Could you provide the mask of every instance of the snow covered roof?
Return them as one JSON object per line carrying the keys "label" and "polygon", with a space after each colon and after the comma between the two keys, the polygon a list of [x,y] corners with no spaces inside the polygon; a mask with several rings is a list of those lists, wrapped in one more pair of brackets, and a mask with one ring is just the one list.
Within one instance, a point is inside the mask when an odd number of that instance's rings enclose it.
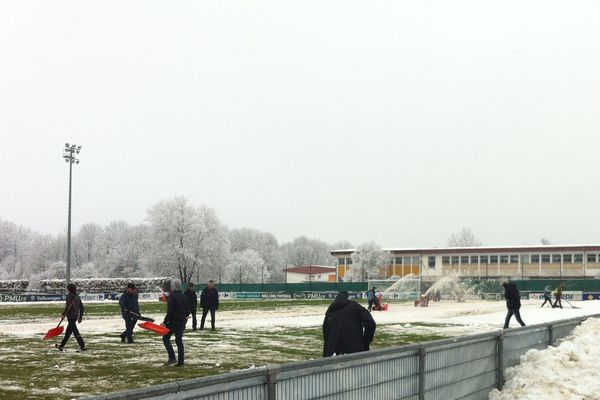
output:
{"label": "snow covered roof", "polygon": [[[383,248],[383,250],[388,251],[394,254],[430,254],[453,253],[487,253],[494,252],[499,253],[522,252],[549,252],[572,251],[600,251],[600,244],[579,244],[577,245],[538,245],[532,246],[528,245],[514,246],[489,246],[467,247],[441,247],[419,248]],[[341,250],[335,250],[331,251],[331,255],[345,255],[353,253],[357,249],[343,249]]]}
{"label": "snow covered roof", "polygon": [[336,267],[326,266],[322,266],[312,265],[310,266],[301,266],[293,267],[285,269],[285,271],[293,273],[309,274],[322,273],[336,273]]}

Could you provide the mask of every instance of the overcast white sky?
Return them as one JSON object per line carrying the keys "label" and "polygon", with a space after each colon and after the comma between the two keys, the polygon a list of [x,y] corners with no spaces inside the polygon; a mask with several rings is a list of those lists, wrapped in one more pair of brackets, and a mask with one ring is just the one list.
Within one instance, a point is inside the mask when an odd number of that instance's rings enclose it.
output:
{"label": "overcast white sky", "polygon": [[393,247],[445,245],[449,234],[467,225],[485,245],[537,244],[543,236],[555,243],[600,243],[600,2],[596,1],[296,1],[5,1],[0,4],[0,217],[45,233],[56,233],[66,229],[68,166],[61,158],[65,141],[82,145],[81,163],[74,168],[73,226],[123,219],[133,224],[143,222],[147,209],[161,199],[184,195],[194,204],[212,206],[229,228],[252,227],[274,233],[281,242],[303,234],[331,242],[347,239],[355,243],[372,240]]}

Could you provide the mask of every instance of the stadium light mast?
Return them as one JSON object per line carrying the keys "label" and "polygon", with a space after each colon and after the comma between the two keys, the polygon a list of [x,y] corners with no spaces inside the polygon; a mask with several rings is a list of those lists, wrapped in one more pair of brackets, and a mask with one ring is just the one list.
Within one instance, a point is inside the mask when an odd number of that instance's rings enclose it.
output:
{"label": "stadium light mast", "polygon": [[66,276],[66,284],[68,285],[70,282],[70,273],[71,251],[71,210],[72,188],[72,168],[73,164],[79,164],[79,159],[73,154],[79,154],[82,147],[74,144],[65,143],[65,147],[63,150],[63,157],[65,162],[69,163],[69,189],[68,212],[68,221],[67,244],[67,253]]}

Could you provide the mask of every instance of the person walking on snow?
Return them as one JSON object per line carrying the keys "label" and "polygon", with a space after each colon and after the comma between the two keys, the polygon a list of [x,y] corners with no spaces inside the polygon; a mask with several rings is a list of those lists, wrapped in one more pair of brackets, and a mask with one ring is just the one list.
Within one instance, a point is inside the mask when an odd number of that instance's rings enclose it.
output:
{"label": "person walking on snow", "polygon": [[[163,336],[163,342],[168,354],[168,359],[163,366],[169,366],[175,364],[179,367],[184,365],[184,346],[182,338],[187,320],[190,313],[187,298],[182,292],[182,282],[178,279],[172,279],[170,286],[170,293],[167,300],[167,312],[162,325],[170,329],[169,333]],[[176,359],[173,348],[171,344],[170,339],[173,333],[175,334],[175,341],[177,346],[178,354]]]}
{"label": "person walking on snow", "polygon": [[192,318],[192,330],[197,330],[197,319],[196,315],[197,311],[197,296],[194,283],[188,283],[187,289],[184,293],[187,299],[191,314]]}
{"label": "person walking on snow", "polygon": [[133,335],[133,331],[140,313],[138,299],[138,293],[133,283],[128,283],[127,287],[119,299],[119,303],[124,321],[125,321],[125,330],[120,336],[122,343],[127,339],[127,343],[134,343],[132,335]]}
{"label": "person walking on snow", "polygon": [[520,314],[520,309],[521,305],[520,300],[520,294],[518,290],[514,284],[510,282],[506,282],[502,284],[505,290],[505,294],[504,294],[508,311],[506,316],[504,325],[504,329],[508,329],[510,320],[513,315],[514,315],[517,321],[521,326],[525,326],[525,324],[522,320]]}
{"label": "person walking on snow", "polygon": [[564,287],[564,283],[560,283],[558,287],[556,288],[555,297],[556,298],[554,303],[551,307],[556,308],[558,303],[558,307],[563,308],[562,306],[561,297],[562,299],[562,294]]}
{"label": "person walking on snow", "polygon": [[205,320],[208,312],[210,311],[211,317],[211,330],[214,331],[215,329],[215,313],[219,306],[219,298],[218,291],[214,287],[214,283],[213,279],[208,281],[208,286],[203,289],[201,293],[200,307],[203,309],[201,320],[200,330],[204,329]]}
{"label": "person walking on snow", "polygon": [[65,309],[61,315],[62,318],[66,318],[68,322],[64,337],[60,344],[55,345],[59,351],[62,351],[72,333],[75,338],[79,346],[81,351],[86,351],[86,347],[83,339],[77,327],[77,323],[81,323],[84,312],[84,308],[81,300],[76,291],[76,286],[71,283],[67,285],[68,293],[66,297]]}
{"label": "person walking on snow", "polygon": [[551,296],[552,292],[551,287],[550,285],[546,285],[544,289],[544,291],[543,295],[544,301],[541,306],[542,307],[543,307],[547,301],[552,308],[552,300]]}
{"label": "person walking on snow", "polygon": [[367,291],[366,296],[367,294],[368,306],[368,311],[371,312],[372,310],[372,308],[375,302],[376,297],[375,290],[377,288],[373,287],[371,289]]}
{"label": "person walking on snow", "polygon": [[348,299],[348,292],[342,291],[336,296],[335,300],[331,303],[326,312],[323,324],[323,336],[324,340],[323,357],[329,357],[334,355],[349,354],[368,350],[373,339],[376,328],[376,323],[368,310],[356,302]]}

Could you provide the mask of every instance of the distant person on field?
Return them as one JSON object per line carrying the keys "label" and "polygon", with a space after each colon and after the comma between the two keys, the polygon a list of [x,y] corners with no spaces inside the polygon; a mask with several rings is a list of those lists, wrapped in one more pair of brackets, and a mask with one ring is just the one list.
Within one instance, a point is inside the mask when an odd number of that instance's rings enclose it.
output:
{"label": "distant person on field", "polygon": [[544,289],[544,291],[543,295],[544,301],[541,306],[542,308],[548,301],[548,304],[553,308],[551,294],[552,296],[552,290],[550,285],[546,285]]}
{"label": "distant person on field", "polygon": [[[172,279],[170,286],[170,293],[167,300],[167,313],[162,324],[171,330],[169,333],[163,336],[163,342],[168,354],[168,359],[163,366],[169,366],[175,364],[179,367],[184,365],[184,347],[182,338],[187,320],[190,313],[187,298],[182,292],[182,282],[178,279]],[[176,359],[170,340],[173,333],[175,334],[175,340],[178,352],[178,356]]]}
{"label": "distant person on field", "polygon": [[521,326],[525,326],[525,324],[522,320],[520,314],[520,309],[521,305],[520,300],[520,294],[518,290],[514,284],[510,282],[506,282],[502,284],[505,290],[505,294],[504,294],[508,311],[505,320],[504,329],[508,329],[510,320],[513,314]]}
{"label": "distant person on field", "polygon": [[81,323],[84,312],[84,308],[81,300],[76,291],[76,286],[71,283],[67,285],[68,293],[66,297],[65,309],[61,315],[61,317],[66,318],[68,322],[64,337],[60,344],[55,345],[61,352],[72,334],[75,338],[79,346],[81,351],[86,351],[86,347],[84,341],[77,328],[77,323]]}
{"label": "distant person on field", "polygon": [[366,295],[367,295],[368,305],[368,309],[369,313],[371,311],[376,299],[375,289],[377,288],[373,287],[371,289],[367,291]]}
{"label": "distant person on field", "polygon": [[132,335],[138,317],[140,313],[138,299],[138,293],[133,283],[129,283],[126,289],[120,297],[119,302],[123,318],[125,322],[125,331],[120,336],[122,342],[125,342],[126,338],[128,343],[134,343]]}
{"label": "distant person on field", "polygon": [[197,329],[197,319],[196,315],[197,309],[197,296],[194,283],[188,283],[187,288],[185,292],[190,310],[192,318],[192,329],[195,330]]}
{"label": "distant person on field", "polygon": [[376,324],[368,310],[354,301],[348,300],[348,292],[342,291],[337,296],[327,310],[323,324],[323,334],[324,340],[323,357],[360,352],[363,351],[368,351],[374,336]]}
{"label": "distant person on field", "polygon": [[564,287],[564,283],[560,283],[555,292],[555,301],[553,305],[552,306],[553,308],[557,307],[557,303],[559,308],[563,309],[562,305],[561,300]]}
{"label": "distant person on field", "polygon": [[211,330],[215,331],[215,313],[219,306],[219,298],[218,291],[214,287],[214,283],[213,279],[208,281],[208,286],[202,290],[201,295],[200,305],[203,310],[200,329],[203,330],[207,314],[210,310],[211,318]]}

